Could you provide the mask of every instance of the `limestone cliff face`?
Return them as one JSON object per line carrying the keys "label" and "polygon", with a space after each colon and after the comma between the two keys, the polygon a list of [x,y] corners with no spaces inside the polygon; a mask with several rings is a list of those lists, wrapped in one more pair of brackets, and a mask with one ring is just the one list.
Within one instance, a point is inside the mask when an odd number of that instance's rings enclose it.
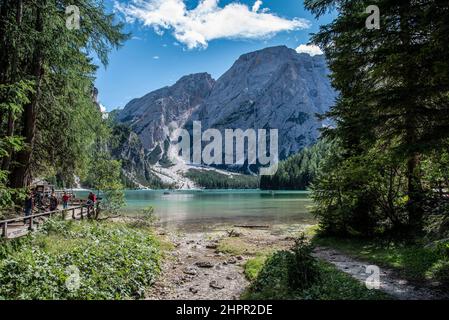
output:
{"label": "limestone cliff face", "polygon": [[307,54],[298,54],[295,50],[283,46],[269,48],[242,55],[226,73],[217,80],[210,95],[200,107],[194,112],[193,119],[200,120],[204,129],[209,128],[223,129],[232,128],[249,129],[271,128],[279,130],[279,149],[280,157],[284,158],[315,142],[318,136],[318,129],[323,124],[317,120],[316,115],[326,112],[334,102],[335,92],[332,88],[328,77],[329,73],[324,56],[311,56]]}
{"label": "limestone cliff face", "polygon": [[129,123],[132,129],[140,138],[145,149],[152,151],[155,150],[164,150],[164,143],[168,138],[170,131],[178,127],[182,127],[187,119],[189,119],[193,111],[200,106],[209,95],[212,88],[215,82],[209,74],[205,73],[187,75],[183,77],[172,86],[163,88],[152,92],[138,99],[134,99],[128,103],[118,117],[119,121]]}
{"label": "limestone cliff face", "polygon": [[[215,81],[208,73],[202,73],[184,76],[172,86],[154,91],[140,98],[130,101],[118,115],[118,120],[129,125],[132,131],[141,142],[143,149],[143,156],[150,165],[159,164],[166,159],[169,148],[170,133],[176,128],[191,127],[192,121],[201,121],[202,129],[215,128],[220,130],[229,129],[279,129],[279,153],[281,160],[314,143],[319,135],[318,129],[324,125],[315,115],[325,113],[334,103],[336,95],[330,84],[329,73],[324,56],[311,56],[307,54],[298,54],[295,50],[282,46],[268,48],[242,55],[227,72]],[[133,166],[138,171],[144,170],[139,159]],[[123,153],[124,157],[138,158]]]}

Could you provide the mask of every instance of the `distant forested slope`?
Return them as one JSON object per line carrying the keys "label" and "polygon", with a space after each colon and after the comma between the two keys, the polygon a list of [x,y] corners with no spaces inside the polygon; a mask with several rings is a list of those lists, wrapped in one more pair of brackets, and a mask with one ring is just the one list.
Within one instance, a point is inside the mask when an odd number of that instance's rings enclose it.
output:
{"label": "distant forested slope", "polygon": [[326,140],[320,140],[317,144],[305,149],[281,162],[275,175],[271,176],[261,176],[260,188],[266,190],[304,190],[312,183],[318,172],[319,167],[326,156],[330,151],[332,147],[332,143]]}

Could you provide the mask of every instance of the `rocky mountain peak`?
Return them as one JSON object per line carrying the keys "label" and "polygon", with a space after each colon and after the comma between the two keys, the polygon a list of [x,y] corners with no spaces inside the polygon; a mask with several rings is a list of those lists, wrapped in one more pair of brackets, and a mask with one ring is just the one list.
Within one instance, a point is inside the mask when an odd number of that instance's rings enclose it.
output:
{"label": "rocky mountain peak", "polygon": [[241,55],[232,66],[216,82],[207,72],[188,75],[181,78],[173,85],[152,92],[140,98],[130,101],[120,113],[118,119],[131,125],[131,130],[138,135],[152,164],[159,161],[167,162],[167,155],[170,147],[169,138],[174,128],[185,127],[189,128],[194,120],[200,121],[203,129],[213,128],[223,131],[227,129],[279,129],[279,157],[283,159],[314,143],[319,135],[318,129],[323,125],[315,115],[325,113],[334,103],[336,94],[330,84],[328,67],[323,55],[312,56],[300,53],[285,46],[276,46]]}

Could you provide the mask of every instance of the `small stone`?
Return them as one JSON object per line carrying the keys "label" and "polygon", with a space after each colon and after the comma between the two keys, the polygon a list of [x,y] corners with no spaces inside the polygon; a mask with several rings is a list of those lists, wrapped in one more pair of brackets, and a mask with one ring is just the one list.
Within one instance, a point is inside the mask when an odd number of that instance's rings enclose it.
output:
{"label": "small stone", "polygon": [[187,267],[182,271],[186,274],[191,275],[197,275],[197,270],[195,268],[191,267]]}
{"label": "small stone", "polygon": [[224,288],[224,285],[215,280],[211,281],[209,285],[211,286],[209,287],[219,290]]}
{"label": "small stone", "polygon": [[190,286],[189,291],[194,294],[198,293],[198,289],[193,287],[191,287]]}
{"label": "small stone", "polygon": [[217,249],[217,244],[210,244],[206,245],[206,248],[209,249]]}
{"label": "small stone", "polygon": [[244,259],[242,256],[237,256],[236,259],[240,261]]}
{"label": "small stone", "polygon": [[235,258],[233,257],[231,257],[227,262],[230,264],[235,264],[237,262]]}
{"label": "small stone", "polygon": [[214,266],[214,264],[208,261],[199,261],[195,263],[196,266],[202,268],[213,268]]}
{"label": "small stone", "polygon": [[235,280],[236,278],[236,276],[234,275],[230,275],[226,276],[226,279],[229,280]]}

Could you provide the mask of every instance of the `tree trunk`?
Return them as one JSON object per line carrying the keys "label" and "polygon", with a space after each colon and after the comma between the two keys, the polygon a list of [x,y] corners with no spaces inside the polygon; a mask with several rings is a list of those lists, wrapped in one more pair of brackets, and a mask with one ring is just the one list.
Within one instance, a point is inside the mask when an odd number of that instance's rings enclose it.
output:
{"label": "tree trunk", "polygon": [[41,82],[43,74],[43,46],[41,36],[44,24],[44,16],[45,5],[47,0],[41,0],[36,8],[36,20],[35,29],[39,34],[35,44],[35,46],[31,68],[31,72],[35,81],[35,92],[31,98],[30,103],[24,106],[22,118],[22,123],[23,127],[22,131],[22,135],[25,139],[26,147],[18,153],[15,158],[15,166],[10,175],[10,186],[13,188],[20,188],[28,186],[31,182],[31,164],[35,138],[37,114],[36,110],[38,102],[40,98],[41,90]]}
{"label": "tree trunk", "polygon": [[[13,54],[9,79],[6,80],[7,75],[7,71],[5,70],[4,80],[14,84],[18,78],[17,74],[18,70],[17,66],[18,54],[17,54]],[[6,136],[13,136],[15,128],[15,115],[13,110],[9,110],[8,115],[8,120]],[[16,0],[16,23],[18,27],[22,24],[23,10],[23,0]],[[4,158],[1,164],[1,170],[9,171],[13,151],[11,147],[8,151],[8,155]],[[0,117],[0,126],[2,120]],[[17,41],[14,38],[13,41]]]}

